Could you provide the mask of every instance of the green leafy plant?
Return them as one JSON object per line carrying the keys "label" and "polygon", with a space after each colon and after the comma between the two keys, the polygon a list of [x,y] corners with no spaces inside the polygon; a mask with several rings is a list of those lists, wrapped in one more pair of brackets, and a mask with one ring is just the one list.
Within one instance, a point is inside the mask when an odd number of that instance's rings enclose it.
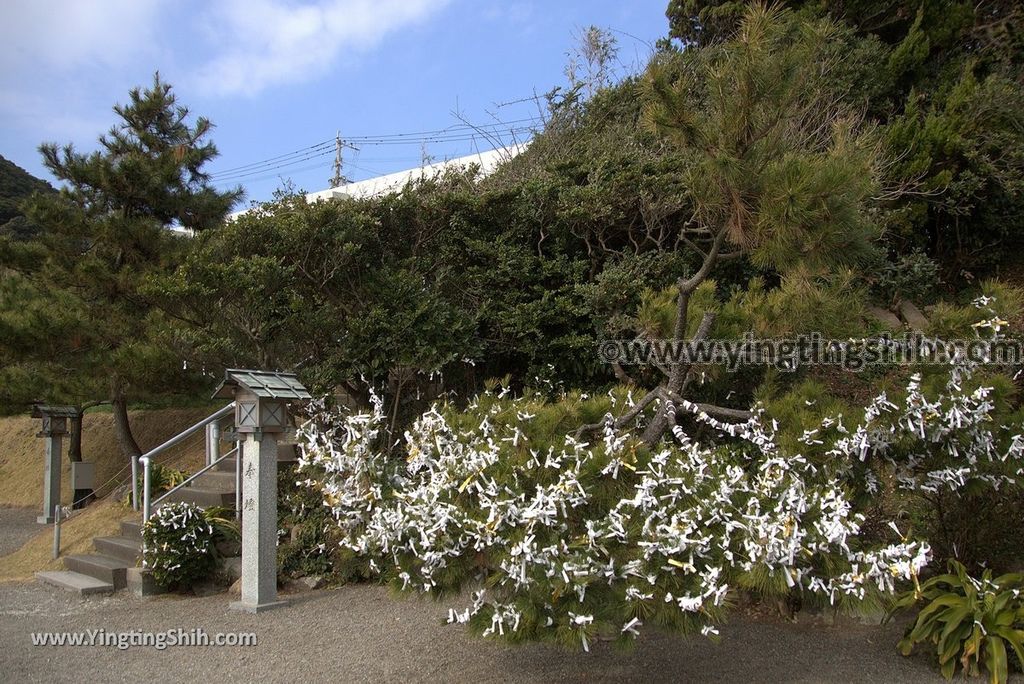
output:
{"label": "green leafy plant", "polygon": [[227,518],[223,507],[216,507],[205,510],[193,504],[181,502],[162,505],[143,526],[143,567],[152,569],[154,579],[159,585],[168,588],[186,587],[211,576],[216,566],[217,553],[216,546],[218,541],[227,538],[237,538],[237,525]]}
{"label": "green leafy plant", "polygon": [[978,675],[983,665],[992,683],[1006,682],[1008,675],[1008,650],[1013,650],[1020,662],[1024,662],[1024,573],[1012,573],[993,578],[991,570],[985,570],[980,580],[970,576],[963,564],[951,559],[948,563],[949,572],[932,578],[897,599],[893,611],[914,606],[923,599],[928,602],[898,645],[903,655],[909,655],[918,643],[927,642],[935,644],[942,675],[949,680],[959,667],[971,675]]}
{"label": "green leafy plant", "polygon": [[303,485],[296,480],[297,474],[290,469],[282,469],[278,476],[278,521],[279,537],[277,559],[278,575],[282,580],[290,576],[313,575],[328,575],[332,571],[334,557],[339,549],[336,541],[329,540],[328,533],[333,526],[329,524],[330,512],[322,503],[322,498],[314,488]]}
{"label": "green leafy plant", "polygon": [[938,263],[920,251],[899,256],[894,260],[884,260],[877,268],[872,284],[874,293],[887,304],[894,305],[902,298],[918,303],[928,303],[933,300],[940,281]]}
{"label": "green leafy plant", "polygon": [[277,561],[279,583],[300,576],[322,576],[330,583],[342,583],[372,577],[368,563],[352,551],[341,546],[338,531],[330,508],[323,505],[323,495],[316,483],[322,472],[308,465],[301,474],[293,469],[281,469],[278,479],[278,525],[279,533]]}
{"label": "green leafy plant", "polygon": [[[184,482],[189,476],[189,472],[155,464],[151,464],[150,476],[151,497],[155,497],[162,493],[169,491]],[[137,481],[138,490],[141,498],[144,486],[144,481],[141,466]],[[128,492],[125,497],[125,502],[130,503],[131,492]]]}
{"label": "green leafy plant", "polygon": [[215,543],[219,545],[226,542],[236,542],[240,540],[241,532],[239,523],[235,518],[235,513],[233,507],[223,506],[212,506],[202,510],[207,522],[213,527]]}

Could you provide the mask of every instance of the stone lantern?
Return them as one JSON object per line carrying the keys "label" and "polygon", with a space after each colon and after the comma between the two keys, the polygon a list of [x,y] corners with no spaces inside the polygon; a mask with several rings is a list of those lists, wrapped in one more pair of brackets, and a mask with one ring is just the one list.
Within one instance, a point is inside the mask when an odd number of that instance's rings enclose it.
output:
{"label": "stone lantern", "polygon": [[46,438],[44,469],[42,515],[37,518],[37,523],[48,524],[53,523],[55,507],[60,504],[61,492],[61,476],[62,468],[61,461],[63,437],[68,433],[67,426],[68,419],[77,417],[78,411],[74,407],[64,406],[50,406],[38,404],[32,408],[32,417],[42,419],[41,431],[36,436]]}
{"label": "stone lantern", "polygon": [[223,382],[214,394],[214,398],[232,398],[236,401],[235,428],[239,438],[242,461],[242,493],[241,497],[242,549],[241,600],[230,605],[232,609],[255,613],[281,605],[277,598],[276,583],[278,435],[289,427],[289,403],[311,399],[311,395],[294,374],[252,370],[228,369]]}

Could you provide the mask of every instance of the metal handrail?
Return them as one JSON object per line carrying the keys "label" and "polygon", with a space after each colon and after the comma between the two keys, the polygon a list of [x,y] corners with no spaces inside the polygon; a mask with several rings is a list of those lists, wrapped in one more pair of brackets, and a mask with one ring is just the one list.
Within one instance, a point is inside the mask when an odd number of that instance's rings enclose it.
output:
{"label": "metal handrail", "polygon": [[[228,415],[234,410],[235,402],[231,403],[194,425],[179,433],[162,444],[152,449],[141,456],[133,456],[131,461],[132,469],[132,504],[135,511],[139,510],[138,474],[138,464],[144,458],[149,460],[159,453],[179,443],[207,425]],[[144,484],[144,489],[148,495],[148,487]]]}
{"label": "metal handrail", "polygon": [[203,468],[166,492],[155,500],[151,501],[151,486],[150,482],[151,472],[151,462],[149,458],[143,456],[140,460],[143,466],[143,477],[144,487],[143,492],[142,521],[144,525],[151,517],[152,507],[173,493],[187,485],[201,475],[207,472],[234,453],[238,451],[237,445],[223,456]]}
{"label": "metal handrail", "polygon": [[238,449],[237,445],[215,461],[204,467],[151,502],[154,506],[177,490],[186,486],[201,475],[207,472],[224,460],[233,455]]}

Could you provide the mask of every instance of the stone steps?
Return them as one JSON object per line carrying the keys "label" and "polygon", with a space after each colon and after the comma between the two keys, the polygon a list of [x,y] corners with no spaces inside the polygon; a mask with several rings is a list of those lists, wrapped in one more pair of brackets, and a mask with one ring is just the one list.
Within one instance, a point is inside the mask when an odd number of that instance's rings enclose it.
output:
{"label": "stone steps", "polygon": [[203,489],[192,487],[185,487],[172,493],[160,503],[183,502],[193,503],[201,507],[222,506],[234,507],[235,497],[233,489],[228,491],[213,489]]}
{"label": "stone steps", "polygon": [[215,469],[207,472],[201,475],[188,485],[188,488],[196,488],[208,490],[214,490],[234,492],[235,486],[235,472],[233,466],[230,471],[219,471]]}
{"label": "stone steps", "polygon": [[142,539],[142,523],[138,520],[130,520],[120,522],[120,530],[121,536],[132,539]]}
{"label": "stone steps", "polygon": [[142,545],[141,539],[131,539],[119,536],[117,537],[97,537],[93,539],[93,544],[97,551],[102,555],[128,561],[131,566],[135,565],[141,557]]}
{"label": "stone steps", "polygon": [[[120,536],[94,537],[93,542],[95,553],[66,556],[63,560],[66,570],[35,573],[37,578],[41,582],[83,595],[111,593],[129,586],[134,577],[137,585],[142,578],[138,566],[142,552],[142,522],[137,517],[120,522]],[[235,464],[233,456],[197,478],[193,483],[176,491],[160,503],[182,501],[203,507],[224,506],[233,509],[235,501]],[[223,554],[239,553],[238,543],[230,543],[218,549]],[[150,587],[146,594],[155,593],[156,587]],[[132,586],[134,591],[140,588]]]}
{"label": "stone steps", "polygon": [[90,576],[98,580],[111,584],[114,590],[123,589],[127,584],[127,571],[129,567],[134,567],[134,563],[120,558],[96,554],[98,555],[72,555],[64,558],[64,564],[67,569],[81,574]]}
{"label": "stone steps", "polygon": [[233,474],[235,471],[235,457],[232,455],[214,466],[209,472],[229,472]]}
{"label": "stone steps", "polygon": [[35,573],[36,578],[42,582],[68,591],[72,591],[81,595],[106,594],[113,593],[115,589],[114,585],[94,577],[73,571],[47,571]]}

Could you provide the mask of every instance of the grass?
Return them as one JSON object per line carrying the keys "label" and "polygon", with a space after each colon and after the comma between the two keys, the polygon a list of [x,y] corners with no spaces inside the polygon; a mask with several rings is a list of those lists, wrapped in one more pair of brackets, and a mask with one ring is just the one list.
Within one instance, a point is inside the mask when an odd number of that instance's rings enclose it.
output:
{"label": "grass", "polygon": [[[78,512],[61,525],[61,556],[92,553],[92,541],[94,536],[109,536],[118,534],[120,520],[128,518],[132,511],[120,502],[110,497]],[[64,570],[62,558],[52,559],[53,526],[46,526],[18,550],[0,558],[0,581],[15,581],[31,579],[35,572],[46,570]]]}

